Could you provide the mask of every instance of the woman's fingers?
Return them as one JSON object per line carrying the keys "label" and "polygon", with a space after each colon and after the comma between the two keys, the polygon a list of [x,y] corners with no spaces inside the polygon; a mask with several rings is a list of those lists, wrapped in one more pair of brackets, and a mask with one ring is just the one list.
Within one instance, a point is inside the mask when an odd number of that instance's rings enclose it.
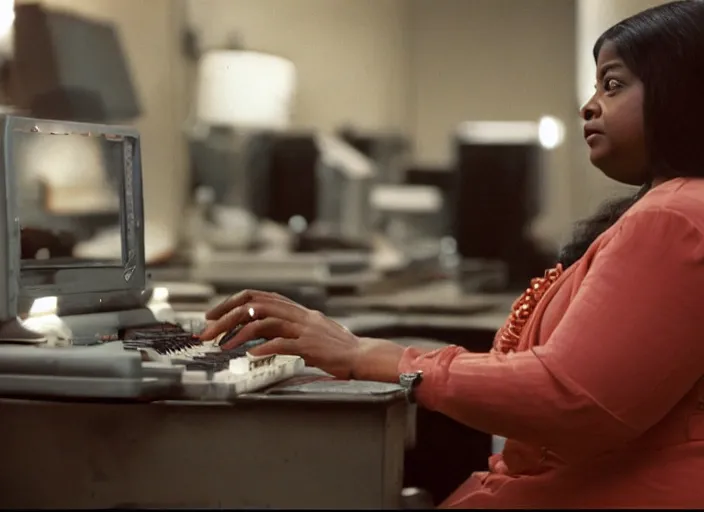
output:
{"label": "woman's fingers", "polygon": [[283,338],[276,338],[256,347],[249,351],[253,356],[278,355],[293,355],[299,356],[303,355],[299,353],[298,346],[295,339]]}
{"label": "woman's fingers", "polygon": [[281,295],[273,293],[265,292],[254,290],[244,290],[226,299],[222,302],[208,311],[206,314],[206,320],[217,320],[235,308],[240,307],[248,303],[253,302],[279,301],[291,304],[295,304],[294,302]]}
{"label": "woman's fingers", "polygon": [[260,320],[271,317],[280,319],[295,323],[304,321],[307,316],[307,310],[301,308],[294,304],[283,301],[258,301],[245,303],[236,307],[208,325],[204,331],[200,334],[200,338],[204,340],[210,340],[222,333],[230,330],[240,325],[244,325],[256,320]]}
{"label": "woman's fingers", "polygon": [[222,346],[223,350],[232,349],[248,341],[262,338],[271,340],[278,338],[283,338],[296,339],[300,334],[300,327],[294,323],[272,317],[260,320],[256,320],[244,326],[232,339]]}

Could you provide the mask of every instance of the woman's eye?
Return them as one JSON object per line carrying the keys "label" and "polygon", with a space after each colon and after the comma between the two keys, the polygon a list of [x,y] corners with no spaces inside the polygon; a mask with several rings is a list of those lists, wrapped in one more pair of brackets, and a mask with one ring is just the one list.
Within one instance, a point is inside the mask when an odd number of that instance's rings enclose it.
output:
{"label": "woman's eye", "polygon": [[618,80],[612,78],[610,79],[605,80],[604,84],[604,88],[607,92],[618,88],[622,85],[621,84]]}

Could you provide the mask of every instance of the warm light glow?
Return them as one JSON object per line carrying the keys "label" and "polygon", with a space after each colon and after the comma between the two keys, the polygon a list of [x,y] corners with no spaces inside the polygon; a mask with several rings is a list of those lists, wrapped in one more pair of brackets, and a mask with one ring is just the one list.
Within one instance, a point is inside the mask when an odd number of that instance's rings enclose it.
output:
{"label": "warm light glow", "polygon": [[7,35],[10,31],[13,25],[15,17],[14,8],[14,0],[0,0],[0,37]]}
{"label": "warm light glow", "polygon": [[163,322],[176,323],[176,316],[169,302],[169,291],[167,287],[156,286],[152,290],[152,294],[148,303],[147,306],[157,320]]}
{"label": "warm light glow", "polygon": [[36,317],[46,315],[55,315],[57,312],[57,305],[58,301],[56,296],[51,296],[47,297],[43,297],[35,299],[29,311],[29,317]]}
{"label": "warm light glow", "polygon": [[0,54],[9,55],[12,53],[12,30],[15,18],[14,5],[14,0],[0,0]]}
{"label": "warm light glow", "polygon": [[169,292],[168,288],[164,287],[154,287],[152,294],[151,301],[155,303],[168,302],[169,298]]}
{"label": "warm light glow", "polygon": [[268,129],[275,130],[287,128],[290,124],[292,105],[296,84],[296,68],[292,62],[282,57],[257,52],[226,50],[213,50],[204,54],[198,65],[198,83],[195,110],[196,118],[199,122],[211,126],[216,125],[227,126],[239,129]]}
{"label": "warm light glow", "polygon": [[542,146],[547,149],[554,149],[563,143],[565,130],[563,122],[551,116],[545,116],[540,119],[538,130],[539,141]]}

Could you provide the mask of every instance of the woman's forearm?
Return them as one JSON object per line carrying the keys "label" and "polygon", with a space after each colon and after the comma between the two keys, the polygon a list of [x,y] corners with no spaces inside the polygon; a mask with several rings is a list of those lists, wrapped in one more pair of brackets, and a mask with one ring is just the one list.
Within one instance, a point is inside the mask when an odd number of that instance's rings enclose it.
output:
{"label": "woman's forearm", "polygon": [[352,378],[359,380],[365,380],[381,382],[398,382],[400,374],[399,369],[399,364],[403,356],[406,347],[393,342],[392,341],[372,338],[360,338],[359,348],[355,356],[352,369]]}

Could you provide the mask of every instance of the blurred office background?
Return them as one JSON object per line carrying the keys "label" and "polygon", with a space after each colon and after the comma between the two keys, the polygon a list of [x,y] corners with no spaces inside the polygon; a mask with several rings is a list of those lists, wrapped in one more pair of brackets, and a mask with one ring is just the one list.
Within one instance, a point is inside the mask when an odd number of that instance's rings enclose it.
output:
{"label": "blurred office background", "polygon": [[[540,185],[540,215],[533,228],[538,237],[556,246],[565,239],[574,221],[586,215],[608,196],[624,192],[588,164],[577,112],[594,85],[591,46],[600,32],[618,19],[659,2],[646,0],[119,0],[43,0],[41,6],[109,23],[116,29],[139,102],[139,115],[126,121],[141,130],[147,234],[159,231],[181,236],[184,209],[191,199],[188,127],[195,114],[198,91],[199,58],[210,50],[238,45],[246,49],[282,57],[295,65],[295,86],[287,129],[333,133],[347,127],[359,133],[403,136],[409,144],[403,166],[442,173],[452,169],[456,133],[462,123],[476,121],[538,121],[546,115],[564,127],[557,142],[544,155]],[[12,0],[3,0],[3,26],[10,28]],[[16,0],[17,8],[35,2]],[[11,44],[4,57],[12,59]],[[80,52],[69,58],[81,60]]]}

